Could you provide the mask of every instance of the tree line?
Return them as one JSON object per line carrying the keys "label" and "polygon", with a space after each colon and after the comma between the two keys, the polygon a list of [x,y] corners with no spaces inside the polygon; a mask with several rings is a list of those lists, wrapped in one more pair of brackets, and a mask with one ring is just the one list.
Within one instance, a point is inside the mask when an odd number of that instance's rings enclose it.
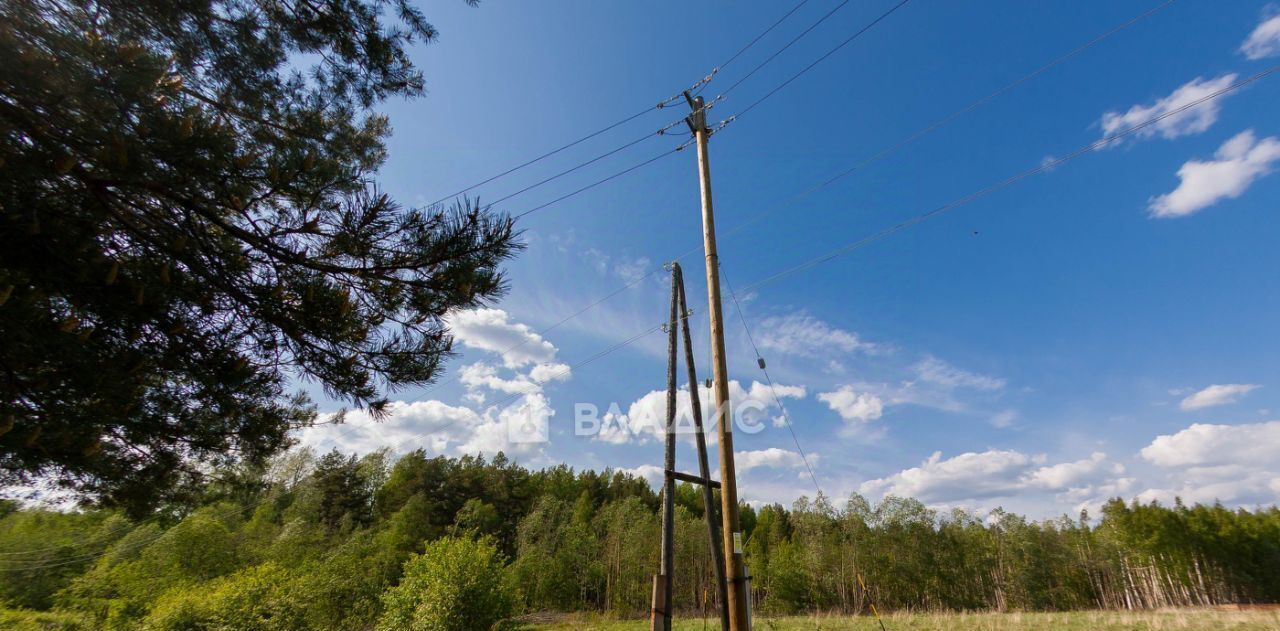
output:
{"label": "tree line", "polygon": [[[393,460],[385,450],[360,457],[333,452],[319,456],[305,449],[286,453],[263,466],[239,464],[214,472],[201,488],[141,519],[113,510],[60,511],[5,503],[0,510],[0,602],[12,610],[58,612],[97,628],[201,628],[216,619],[241,629],[369,629],[399,610],[414,610],[423,594],[456,594],[442,612],[482,598],[505,604],[487,608],[510,616],[522,611],[592,611],[642,616],[650,607],[651,577],[658,567],[659,497],[646,481],[621,471],[577,471],[564,465],[532,471],[499,454],[494,457],[429,457],[419,450]],[[855,494],[838,506],[825,496],[798,498],[792,506],[741,506],[753,604],[762,614],[833,610],[853,614],[879,610],[1060,610],[1274,602],[1280,599],[1280,510],[1108,502],[1097,520],[1086,515],[1039,522],[999,510],[983,517],[957,510],[941,514],[912,499],[888,497],[875,504]],[[690,485],[677,486],[675,606],[687,613],[717,611],[700,494]],[[462,597],[450,582],[491,585],[492,593]]]}

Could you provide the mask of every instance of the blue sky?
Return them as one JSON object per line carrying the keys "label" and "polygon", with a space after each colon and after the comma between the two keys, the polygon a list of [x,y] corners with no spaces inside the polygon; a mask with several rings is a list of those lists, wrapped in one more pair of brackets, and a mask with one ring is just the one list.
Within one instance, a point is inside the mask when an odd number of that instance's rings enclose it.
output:
{"label": "blue sky", "polygon": [[[1006,508],[1042,517],[1071,513],[1112,496],[1257,505],[1280,500],[1280,334],[1279,178],[1280,78],[1269,76],[1001,190],[810,269],[758,286],[765,278],[1160,115],[1280,63],[1280,6],[1179,0],[834,184],[794,200],[801,193],[1162,2],[950,2],[914,0],[715,135],[710,147],[723,272],[741,292],[742,308],[824,492],[841,502],[850,492],[915,495],[935,507]],[[523,463],[625,468],[651,477],[661,461],[661,443],[645,432],[575,436],[574,404],[616,405],[629,422],[660,400],[666,373],[664,335],[656,331],[585,366],[569,367],[662,322],[669,288],[662,264],[683,254],[701,374],[710,376],[695,155],[688,149],[520,219],[529,248],[508,266],[512,291],[489,310],[456,315],[459,354],[438,386],[395,393],[396,413],[380,425],[353,413],[344,427],[309,430],[306,444],[362,451],[381,445],[451,454],[503,449]],[[426,204],[661,101],[707,74],[794,5],[764,2],[675,3],[574,2],[423,5],[441,40],[414,50],[430,94],[421,100],[385,104],[395,130],[380,184],[407,204]],[[773,425],[780,410],[770,406],[757,433],[735,433],[744,499],[784,503],[814,491],[789,432]],[[719,121],[759,98],[896,3],[879,0],[851,2],[716,103],[708,118]],[[497,199],[681,118],[679,102],[472,191],[483,201]],[[658,136],[496,206],[518,214],[676,146],[688,135]],[[713,78],[703,95],[719,94],[838,3],[812,0]],[[730,302],[726,322],[730,378],[771,405],[747,338]],[[548,443],[512,443],[504,427],[512,406],[547,418]],[[635,285],[547,332],[543,330],[633,281]],[[682,443],[681,469],[695,470],[692,450]]]}

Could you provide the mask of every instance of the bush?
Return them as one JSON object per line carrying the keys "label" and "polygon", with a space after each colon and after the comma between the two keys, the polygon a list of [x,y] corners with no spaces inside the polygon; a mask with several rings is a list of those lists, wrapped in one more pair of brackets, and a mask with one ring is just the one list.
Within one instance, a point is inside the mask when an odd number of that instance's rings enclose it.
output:
{"label": "bush", "polygon": [[93,628],[87,620],[77,614],[69,612],[48,612],[0,608],[0,627],[9,631],[79,631]]}
{"label": "bush", "polygon": [[504,581],[502,562],[491,539],[486,538],[476,541],[461,538],[445,537],[428,545],[422,555],[414,555],[404,566],[404,577],[399,585],[387,591],[383,597],[384,611],[378,626],[379,631],[460,631],[485,630],[511,615],[514,599],[510,588]]}
{"label": "bush", "polygon": [[266,563],[200,585],[172,590],[158,600],[143,625],[145,629],[159,631],[180,631],[196,629],[284,631],[304,628],[302,606],[291,598],[289,587],[291,577],[289,572],[274,563]]}

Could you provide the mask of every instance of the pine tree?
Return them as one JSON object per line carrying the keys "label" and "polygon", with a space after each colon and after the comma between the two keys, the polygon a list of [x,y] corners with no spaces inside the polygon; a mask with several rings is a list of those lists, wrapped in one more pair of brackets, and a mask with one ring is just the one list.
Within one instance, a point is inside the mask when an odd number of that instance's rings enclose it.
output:
{"label": "pine tree", "polygon": [[424,79],[409,60],[407,47],[437,34],[408,0],[30,0],[0,4],[0,340],[0,469],[8,482],[54,478],[96,500],[143,510],[180,479],[196,477],[211,464],[261,459],[287,445],[289,430],[314,422],[314,405],[289,391],[295,379],[318,382],[330,396],[382,414],[387,389],[430,382],[451,350],[451,339],[442,318],[451,309],[476,306],[501,294],[505,280],[498,266],[521,246],[510,219],[466,201],[449,208],[404,209],[378,188],[373,178],[386,157],[387,118],[370,109],[387,98],[416,97],[424,92]]}

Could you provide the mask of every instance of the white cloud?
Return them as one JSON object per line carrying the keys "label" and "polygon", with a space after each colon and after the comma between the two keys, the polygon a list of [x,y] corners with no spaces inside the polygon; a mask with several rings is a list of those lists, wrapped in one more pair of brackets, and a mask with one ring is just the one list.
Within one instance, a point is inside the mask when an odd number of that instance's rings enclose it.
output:
{"label": "white cloud", "polygon": [[665,473],[663,467],[649,464],[645,464],[632,468],[620,468],[616,470],[644,479],[654,488],[660,488],[664,482],[665,478]]}
{"label": "white cloud", "polygon": [[1100,473],[1112,473],[1119,474],[1124,472],[1123,466],[1118,464],[1111,466],[1106,464],[1106,454],[1101,452],[1094,452],[1090,458],[1071,462],[1066,462],[1039,468],[1031,473],[1029,479],[1032,484],[1047,489],[1064,489],[1076,487],[1088,481],[1096,479]]}
{"label": "white cloud", "polygon": [[[805,469],[804,457],[797,452],[782,449],[777,447],[760,450],[735,452],[735,464],[737,472],[744,473],[753,469],[765,467],[779,469]],[[817,454],[811,452],[808,456],[811,463],[815,463],[818,458]]]}
{"label": "white cloud", "polygon": [[[363,410],[349,411],[341,425],[323,424],[302,430],[299,435],[300,442],[321,452],[336,448],[346,452],[368,453],[383,447],[390,447],[399,453],[421,448],[432,454],[444,454],[448,449],[469,439],[479,426],[487,421],[471,408],[451,406],[436,400],[410,402],[394,401],[387,406],[387,417],[378,422]],[[331,419],[332,415],[322,415],[321,422]]]}
{"label": "white cloud", "polygon": [[549,381],[565,381],[571,378],[571,370],[568,365],[561,363],[545,363],[536,365],[530,372],[529,377],[535,381],[541,383],[545,383]]}
{"label": "white cloud", "polygon": [[1169,470],[1169,484],[1164,488],[1149,488],[1138,494],[1139,500],[1171,503],[1176,496],[1188,503],[1208,503],[1217,501],[1237,505],[1280,503],[1280,464],[1274,456],[1280,449],[1280,420],[1261,423],[1236,425],[1194,424],[1174,434],[1159,436],[1139,453],[1147,461]]}
{"label": "white cloud", "polygon": [[759,326],[757,340],[760,347],[786,354],[808,357],[823,357],[835,352],[846,352],[859,351],[869,353],[875,353],[882,350],[878,345],[864,341],[855,333],[834,327],[804,312],[797,312],[782,316],[775,316],[764,319]]}
{"label": "white cloud", "polygon": [[916,498],[926,503],[990,498],[1013,494],[1024,486],[1022,480],[1033,463],[1032,457],[1013,450],[990,450],[982,453],[965,453],[946,460],[941,459],[941,452],[934,452],[921,466],[904,470],[887,477],[864,482],[859,489],[863,494],[873,497],[891,495]]}
{"label": "white cloud", "polygon": [[[1214,79],[1206,80],[1198,77],[1176,89],[1173,93],[1161,98],[1149,105],[1134,105],[1125,112],[1107,112],[1102,116],[1101,127],[1105,138],[1173,111],[1221,90],[1235,82],[1237,74],[1227,74]],[[1137,131],[1129,137],[1148,138],[1157,134],[1166,139],[1204,132],[1216,122],[1219,116],[1222,98],[1218,98],[1203,103],[1162,119]],[[1104,146],[1113,146],[1120,143],[1123,139],[1118,139]]]}
{"label": "white cloud", "polygon": [[1265,20],[1258,25],[1240,47],[1239,51],[1251,60],[1258,60],[1269,57],[1280,55],[1280,14]]}
{"label": "white cloud", "polygon": [[456,340],[471,348],[493,352],[501,355],[504,365],[509,368],[518,368],[529,364],[546,363],[555,360],[556,348],[526,325],[510,321],[507,313],[501,309],[482,308],[452,312],[447,316],[446,321]]}
{"label": "white cloud", "polygon": [[461,383],[470,389],[485,387],[493,390],[510,394],[530,394],[541,391],[541,387],[520,376],[513,379],[503,379],[497,375],[497,369],[493,366],[479,362],[462,367],[459,376]]}
{"label": "white cloud", "polygon": [[1000,450],[993,449],[981,453],[969,452],[944,460],[937,451],[918,467],[907,469],[886,477],[865,482],[859,487],[862,493],[871,497],[890,495],[913,497],[927,503],[955,503],[1046,491],[1069,492],[1073,489],[1084,489],[1108,482],[1112,476],[1123,473],[1123,466],[1108,463],[1106,455],[1099,452],[1084,460],[1046,465],[1044,455],[1031,456],[1015,450]]}
{"label": "white cloud", "polygon": [[1220,465],[1276,466],[1276,454],[1280,452],[1280,420],[1262,423],[1238,425],[1194,424],[1172,435],[1161,435],[1140,452],[1144,459],[1163,467],[1204,467]]}
{"label": "white cloud", "polygon": [[865,392],[857,392],[852,386],[846,385],[832,392],[820,393],[817,398],[839,414],[846,421],[866,422],[880,418],[883,413],[884,404],[881,398],[873,394]]}
{"label": "white cloud", "polygon": [[1179,407],[1185,411],[1190,411],[1234,403],[1244,395],[1260,386],[1253,384],[1213,384],[1181,400]]}
{"label": "white cloud", "polygon": [[1159,218],[1168,218],[1186,216],[1225,199],[1239,198],[1259,178],[1272,173],[1275,162],[1280,161],[1280,139],[1273,137],[1257,140],[1252,130],[1246,130],[1226,141],[1215,153],[1215,159],[1207,161],[1189,160],[1180,167],[1177,173],[1180,179],[1178,187],[1169,193],[1152,198],[1149,204],[1150,215]]}
{"label": "white cloud", "polygon": [[1087,509],[1092,516],[1099,516],[1103,503],[1115,497],[1127,498],[1136,485],[1137,479],[1130,477],[1119,477],[1114,479],[1100,483],[1071,488],[1055,497],[1061,502],[1072,504],[1076,513]]}
{"label": "white cloud", "polygon": [[[666,417],[666,390],[653,390],[631,403],[625,414],[607,411],[601,415],[601,428],[593,439],[614,444],[622,444],[662,438]],[[806,389],[802,386],[775,385],[773,391],[765,384],[753,381],[748,389],[735,380],[730,380],[729,385],[731,406],[740,422],[768,424],[772,419],[767,412],[779,409],[773,395],[774,390],[780,399],[792,398],[799,399],[806,397]],[[687,386],[677,392],[676,427],[678,433],[693,435],[694,428],[691,401]],[[711,389],[699,384],[699,397],[703,423],[709,439],[713,437],[715,403]]]}
{"label": "white cloud", "polygon": [[[386,418],[376,420],[363,410],[349,411],[342,424],[324,424],[304,429],[299,434],[300,443],[322,452],[336,448],[344,452],[368,453],[387,446],[399,454],[421,448],[431,455],[494,454],[501,450],[509,455],[542,453],[545,443],[526,439],[545,433],[550,417],[554,415],[544,394],[534,394],[521,397],[513,404],[502,409],[492,408],[482,414],[468,407],[452,406],[436,400],[412,402],[394,401],[388,405]],[[330,419],[333,415],[321,415],[321,422]]]}
{"label": "white cloud", "polygon": [[920,380],[949,389],[966,388],[980,390],[998,390],[1004,388],[1007,382],[1005,379],[965,371],[955,367],[938,358],[928,357],[917,364],[912,368]]}
{"label": "white cloud", "polygon": [[486,415],[486,421],[478,425],[468,438],[456,448],[459,453],[491,455],[501,451],[509,455],[537,453],[541,452],[545,444],[540,437],[549,437],[549,420],[555,414],[545,396],[539,393],[523,396],[517,402],[498,411],[495,418],[492,414]]}

